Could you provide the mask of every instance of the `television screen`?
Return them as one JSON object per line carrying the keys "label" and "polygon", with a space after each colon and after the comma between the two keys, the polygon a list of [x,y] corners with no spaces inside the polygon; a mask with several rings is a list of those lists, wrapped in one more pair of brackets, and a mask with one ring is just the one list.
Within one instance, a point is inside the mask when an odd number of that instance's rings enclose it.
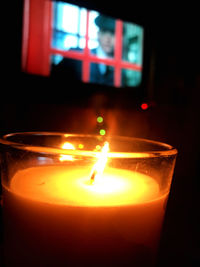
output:
{"label": "television screen", "polygon": [[55,77],[62,80],[67,79],[79,81],[86,83],[100,84],[115,87],[128,87],[132,88],[140,86],[143,79],[143,48],[144,30],[143,26],[117,18],[109,16],[100,12],[93,10],[64,1],[40,0],[30,0],[24,2],[23,44],[22,49],[22,70],[28,73],[46,76]]}
{"label": "television screen", "polygon": [[53,2],[53,26],[52,43],[53,53],[51,57],[51,71],[53,74],[66,76],[70,73],[73,77],[86,82],[105,84],[106,85],[120,87],[138,86],[141,82],[142,78],[143,41],[143,27],[132,23],[123,21],[100,13],[94,10],[87,10],[86,8],[64,2]]}

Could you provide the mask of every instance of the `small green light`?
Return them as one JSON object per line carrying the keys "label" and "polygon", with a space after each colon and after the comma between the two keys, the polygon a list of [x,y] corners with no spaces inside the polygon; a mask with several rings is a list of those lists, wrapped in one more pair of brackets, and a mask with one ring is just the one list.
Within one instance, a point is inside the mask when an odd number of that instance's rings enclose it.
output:
{"label": "small green light", "polygon": [[107,132],[103,129],[100,129],[99,133],[101,134],[99,135],[105,135],[106,133]]}
{"label": "small green light", "polygon": [[100,123],[104,122],[103,121],[103,117],[99,116],[97,118],[97,122]]}

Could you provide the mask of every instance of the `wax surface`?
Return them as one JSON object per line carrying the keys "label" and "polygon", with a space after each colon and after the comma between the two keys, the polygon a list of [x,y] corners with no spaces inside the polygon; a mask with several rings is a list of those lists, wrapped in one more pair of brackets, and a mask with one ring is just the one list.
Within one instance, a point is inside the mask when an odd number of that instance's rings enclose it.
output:
{"label": "wax surface", "polygon": [[19,171],[15,175],[12,180],[10,186],[9,191],[20,196],[31,200],[64,205],[77,206],[112,206],[138,204],[155,200],[159,198],[159,184],[149,176],[131,171],[107,167],[104,171],[103,175],[93,184],[90,183],[90,177],[91,169],[85,166],[73,167],[55,165],[53,166],[34,167]]}
{"label": "wax surface", "polygon": [[40,166],[18,171],[12,179],[9,188],[3,187],[4,195],[5,249],[7,266],[27,266],[31,267],[40,266],[69,266],[78,267],[83,266],[94,267],[152,266],[156,253],[165,210],[167,195],[160,195],[158,183],[149,176],[131,171],[107,167],[104,171],[103,177],[99,177],[98,181],[93,184],[90,183],[91,168],[84,166],[73,167],[65,165],[55,165],[53,166]]}

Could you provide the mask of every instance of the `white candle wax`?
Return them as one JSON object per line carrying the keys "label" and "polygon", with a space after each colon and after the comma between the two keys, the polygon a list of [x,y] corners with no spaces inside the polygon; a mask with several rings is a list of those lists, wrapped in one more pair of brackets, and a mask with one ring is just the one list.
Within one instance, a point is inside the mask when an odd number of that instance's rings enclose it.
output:
{"label": "white candle wax", "polygon": [[131,264],[141,261],[141,257],[146,257],[150,264],[151,258],[151,252],[155,250],[158,242],[164,214],[164,205],[168,195],[160,195],[158,183],[149,176],[131,171],[106,167],[101,180],[92,184],[89,181],[90,167],[72,167],[56,165],[35,167],[19,171],[15,175],[11,181],[9,189],[4,187],[6,231],[6,240],[7,253],[12,255],[9,260],[28,266],[35,266],[39,264],[52,264],[60,266],[98,266],[109,266],[110,262],[114,262],[116,267],[123,263]]}

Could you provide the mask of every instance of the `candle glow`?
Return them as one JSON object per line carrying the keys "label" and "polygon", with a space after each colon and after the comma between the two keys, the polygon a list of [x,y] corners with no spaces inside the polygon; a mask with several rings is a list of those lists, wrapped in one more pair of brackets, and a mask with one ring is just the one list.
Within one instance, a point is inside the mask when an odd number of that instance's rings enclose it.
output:
{"label": "candle glow", "polygon": [[81,167],[73,168],[65,166],[61,166],[53,166],[35,167],[20,171],[12,179],[10,187],[12,192],[20,197],[29,199],[34,201],[38,201],[48,203],[52,203],[60,205],[85,206],[112,206],[136,204],[150,201],[161,197],[159,193],[159,186],[151,177],[135,172],[107,167],[105,168],[103,176],[93,183],[89,183],[89,177],[90,169],[87,167]]}
{"label": "candle glow", "polygon": [[98,159],[98,160],[94,166],[92,170],[91,179],[92,182],[99,180],[99,176],[101,176],[103,172],[107,162],[108,156],[107,156],[109,149],[109,143],[107,142],[106,141],[103,147],[101,152],[97,155]]}
{"label": "candle glow", "polygon": [[[14,152],[18,149],[24,156],[19,158],[17,153],[13,153],[14,161],[6,163],[2,170],[13,170],[2,176],[3,184],[5,223],[5,249],[7,266],[86,266],[90,267],[97,266],[138,266],[145,258],[145,264],[140,266],[152,266],[156,253],[168,196],[174,158],[169,162],[168,154],[176,152],[169,149],[155,151],[154,146],[148,151],[149,143],[142,140],[136,141],[137,149],[133,148],[132,140],[123,147],[122,139],[113,140],[106,138],[96,138],[86,136],[60,135],[62,141],[68,141],[52,147],[53,141],[48,133],[44,145],[28,145],[15,147]],[[52,134],[52,138],[59,142],[56,134]],[[108,140],[102,146],[102,140]],[[113,147],[113,152],[109,150],[109,146]],[[124,142],[129,142],[129,139],[124,139]],[[40,140],[41,134],[36,135]],[[144,149],[140,146],[145,143]],[[115,152],[118,147],[120,152]],[[40,160],[41,152],[43,161]]]}
{"label": "candle glow", "polygon": [[[70,155],[61,155],[59,159],[61,161],[73,161],[74,159],[74,157]],[[63,149],[74,150],[75,150],[75,149],[74,145],[68,142],[65,142],[62,146],[61,148]]]}

